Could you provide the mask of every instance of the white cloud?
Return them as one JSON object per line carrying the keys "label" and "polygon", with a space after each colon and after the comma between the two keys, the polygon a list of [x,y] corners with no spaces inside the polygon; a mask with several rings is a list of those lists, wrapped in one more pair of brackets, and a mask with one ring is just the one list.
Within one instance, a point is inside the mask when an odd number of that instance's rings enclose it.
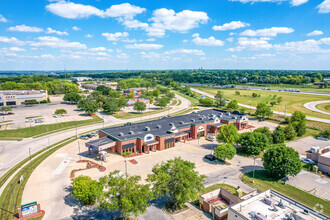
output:
{"label": "white cloud", "polygon": [[35,32],[35,33],[39,32],[43,32],[43,29],[36,27],[27,26],[23,24],[24,25],[18,25],[14,27],[9,27],[8,30],[11,31],[26,32]]}
{"label": "white cloud", "polygon": [[199,56],[202,56],[206,54],[201,50],[191,49],[176,49],[174,50],[167,51],[163,54],[191,54]]}
{"label": "white cloud", "polygon": [[16,39],[18,38],[13,37],[9,38],[4,36],[0,36],[0,42],[5,43],[13,44],[18,45],[24,45],[25,43],[26,42]]}
{"label": "white cloud", "polygon": [[145,41],[152,42],[156,41],[156,39],[154,38],[150,38]]}
{"label": "white cloud", "polygon": [[74,26],[73,25],[72,30],[76,31],[80,31],[82,29],[76,26]]}
{"label": "white cloud", "polygon": [[128,28],[138,29],[137,28],[145,29],[149,27],[148,23],[144,23],[139,21],[135,19],[131,20],[132,19],[128,19],[124,18],[126,19],[120,19],[121,23]]}
{"label": "white cloud", "polygon": [[64,31],[65,32],[58,31],[53,29],[49,27],[48,27],[45,33],[48,34],[53,34],[53,33],[61,36],[64,35],[68,35],[68,33]]}
{"label": "white cloud", "polygon": [[32,42],[30,45],[33,47],[44,47],[57,48],[76,49],[85,49],[87,48],[85,44],[81,44],[80,42],[69,42],[65,40],[55,37],[47,36],[43,36],[45,37],[38,37],[39,42]]}
{"label": "white cloud", "polygon": [[181,41],[184,43],[188,43],[190,41],[186,39],[185,39]]}
{"label": "white cloud", "polygon": [[87,18],[91,16],[96,16],[104,18],[107,17],[124,17],[128,19],[132,18],[136,15],[144,12],[146,9],[126,3],[121,4],[117,5],[113,5],[109,8],[105,10],[101,10],[95,7],[90,5],[78,4],[63,0],[58,2],[52,3],[46,6],[47,10],[54,14],[65,18],[72,19]]}
{"label": "white cloud", "polygon": [[160,49],[164,46],[163,45],[157,44],[135,44],[137,43],[133,44],[124,46],[129,49],[133,49],[148,50],[155,50]]}
{"label": "white cloud", "polygon": [[26,51],[25,49],[17,47],[12,47],[8,50],[17,52]]}
{"label": "white cloud", "polygon": [[109,41],[116,41],[120,40],[129,36],[130,35],[126,32],[117,32],[115,33],[102,33],[102,36],[107,37],[105,38]]}
{"label": "white cloud", "polygon": [[0,14],[0,22],[5,23],[7,22],[7,20],[4,16]]}
{"label": "white cloud", "polygon": [[215,39],[213,36],[212,36],[208,38],[201,38],[198,33],[194,34],[191,36],[195,38],[191,41],[198,45],[207,46],[223,46],[224,44],[224,42],[220,40]]}
{"label": "white cloud", "polygon": [[268,37],[266,36],[272,37],[276,37],[278,33],[279,34],[288,34],[294,32],[294,29],[286,27],[271,27],[273,28],[268,28],[256,30],[252,30],[250,29],[246,30],[239,35],[255,37],[257,36]]}
{"label": "white cloud", "polygon": [[319,13],[330,13],[330,0],[324,0],[321,4],[316,7],[319,9]]}
{"label": "white cloud", "polygon": [[153,11],[153,17],[149,20],[153,22],[146,30],[149,36],[160,37],[164,36],[167,30],[172,31],[185,32],[191,29],[198,27],[200,23],[202,24],[207,22],[209,18],[206,12],[185,10],[177,13],[171,9],[161,8],[163,9],[158,9]]}
{"label": "white cloud", "polygon": [[246,27],[251,25],[248,23],[243,22],[239,21],[233,21],[229,23],[226,23],[220,26],[216,26],[216,25],[212,27],[213,29],[213,30],[217,31],[221,31],[232,30],[241,28]]}
{"label": "white cloud", "polygon": [[233,39],[235,38],[232,37],[225,39],[229,42],[233,42]]}
{"label": "white cloud", "polygon": [[93,35],[91,34],[86,34],[85,37],[88,38],[93,38]]}
{"label": "white cloud", "polygon": [[52,55],[50,54],[44,54],[40,56],[42,57],[40,58],[47,59],[52,59],[52,60],[56,58]]}
{"label": "white cloud", "polygon": [[305,35],[308,36],[312,36],[323,35],[323,32],[319,30],[314,30],[314,31],[307,34]]}
{"label": "white cloud", "polygon": [[98,47],[96,48],[91,48],[88,50],[95,52],[105,51],[108,50],[104,47]]}
{"label": "white cloud", "polygon": [[330,45],[330,38],[323,38],[319,40],[310,39],[303,41],[299,41],[287,42],[283,44],[279,44],[275,45],[274,46],[275,49],[281,51],[289,51],[299,53],[329,53],[330,51],[330,49],[323,49],[319,46],[322,45]]}
{"label": "white cloud", "polygon": [[242,37],[238,38],[237,46],[233,48],[227,50],[232,52],[235,51],[241,51],[245,49],[252,50],[267,50],[271,48],[272,48],[272,44],[271,44],[268,42],[269,38],[250,38]]}
{"label": "white cloud", "polygon": [[244,3],[251,3],[251,4],[259,2],[269,2],[280,3],[285,1],[289,1],[292,6],[298,6],[303,4],[309,1],[307,0],[229,0],[232,1],[236,1]]}

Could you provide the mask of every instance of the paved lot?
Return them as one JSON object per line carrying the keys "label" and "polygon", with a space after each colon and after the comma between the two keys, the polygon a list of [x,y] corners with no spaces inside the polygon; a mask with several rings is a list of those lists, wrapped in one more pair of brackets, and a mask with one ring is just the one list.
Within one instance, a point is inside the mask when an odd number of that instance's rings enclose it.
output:
{"label": "paved lot", "polygon": [[254,127],[250,129],[246,129],[239,131],[239,133],[250,132],[254,131],[255,129],[263,127],[267,127],[272,131],[274,131],[278,125],[278,124],[266,121],[259,121],[258,119],[254,118],[249,118],[249,125]]}
{"label": "paved lot", "polygon": [[305,171],[301,171],[297,176],[290,178],[289,183],[288,181],[289,184],[301,189],[318,197],[320,197],[326,200],[330,201],[330,178],[326,177],[322,177],[316,174],[309,172]]}
{"label": "paved lot", "polygon": [[302,138],[297,140],[286,143],[286,145],[293,148],[298,151],[300,155],[306,155],[306,151],[310,150],[311,147],[316,146],[323,147],[330,146],[330,141],[328,141],[318,140],[313,137],[309,136],[309,137]]}
{"label": "paved lot", "polygon": [[[57,219],[68,218],[78,212],[82,212],[75,201],[70,194],[70,180],[69,178],[71,170],[84,167],[86,164],[76,163],[79,159],[78,151],[78,144],[77,141],[59,150],[48,158],[38,166],[29,179],[23,194],[22,203],[37,201],[41,204],[42,209],[46,211],[45,219]],[[214,177],[217,171],[230,168],[230,169],[237,170],[251,169],[253,163],[253,159],[244,159],[236,157],[231,161],[232,165],[228,166],[215,162],[210,162],[203,159],[203,156],[210,153],[214,146],[216,145],[202,139],[198,146],[198,141],[192,141],[188,143],[177,143],[176,147],[162,151],[154,152],[134,158],[139,164],[134,165],[127,161],[128,173],[141,176],[144,180],[151,171],[152,167],[157,163],[181,156],[185,160],[193,161],[196,165],[196,170],[202,174],[207,175],[213,173],[209,183],[224,182]],[[107,174],[108,172],[116,170],[125,171],[125,159],[120,155],[108,155],[107,162],[103,163],[106,167],[107,171],[102,173],[95,169],[78,172],[77,175],[86,175],[90,176],[95,180]],[[88,158],[87,154],[87,150],[84,146],[84,141],[80,140],[81,152],[82,159]],[[157,210],[158,214],[161,215],[162,210]],[[144,219],[151,219],[146,216]],[[101,162],[90,158],[99,163]]]}
{"label": "paved lot", "polygon": [[[0,122],[5,121],[9,122],[2,123],[1,130],[10,129],[16,129],[21,128],[30,127],[42,124],[51,124],[64,122],[71,121],[78,121],[82,120],[91,119],[91,117],[78,109],[77,109],[76,105],[73,105],[62,103],[63,99],[62,96],[50,96],[51,104],[41,104],[29,106],[18,106],[17,108],[13,108],[14,115],[7,115],[0,118]],[[53,118],[56,109],[64,109],[68,112],[63,117],[59,118]],[[38,124],[34,122],[26,123],[27,117],[33,117],[34,120],[40,118],[45,121],[42,123]]]}

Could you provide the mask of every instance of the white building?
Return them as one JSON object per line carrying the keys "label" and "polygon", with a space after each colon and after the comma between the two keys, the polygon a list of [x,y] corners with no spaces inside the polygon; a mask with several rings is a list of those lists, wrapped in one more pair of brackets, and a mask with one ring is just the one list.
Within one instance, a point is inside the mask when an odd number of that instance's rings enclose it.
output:
{"label": "white building", "polygon": [[47,90],[1,90],[0,93],[0,106],[12,106],[23,105],[25,104],[27,100],[34,100],[37,102],[44,101],[48,99],[48,97]]}

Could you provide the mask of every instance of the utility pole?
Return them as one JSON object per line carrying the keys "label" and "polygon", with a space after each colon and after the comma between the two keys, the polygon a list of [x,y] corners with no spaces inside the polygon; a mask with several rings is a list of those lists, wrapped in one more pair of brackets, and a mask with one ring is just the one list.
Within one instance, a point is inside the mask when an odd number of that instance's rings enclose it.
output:
{"label": "utility pole", "polygon": [[30,162],[31,171],[32,169],[32,165],[31,154],[31,150],[30,152],[31,148],[29,148],[29,152]]}

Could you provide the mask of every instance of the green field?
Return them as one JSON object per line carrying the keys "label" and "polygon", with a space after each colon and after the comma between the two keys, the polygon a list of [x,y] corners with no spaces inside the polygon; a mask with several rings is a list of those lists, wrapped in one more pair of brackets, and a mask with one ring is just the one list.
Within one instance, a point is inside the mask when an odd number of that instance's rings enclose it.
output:
{"label": "green field", "polygon": [[236,86],[240,86],[257,87],[264,88],[279,89],[279,90],[283,89],[288,88],[300,89],[302,91],[317,92],[330,93],[330,87],[326,88],[319,88],[319,86],[315,85],[300,85],[276,84],[266,84],[250,85],[243,84],[239,85]]}
{"label": "green field", "polygon": [[[288,113],[292,113],[297,110],[302,112],[309,116],[328,119],[330,116],[320,113],[316,112],[306,109],[302,104],[313,101],[318,101],[329,100],[329,97],[325,96],[317,95],[312,95],[295,93],[283,92],[278,92],[263,90],[226,89],[222,89],[211,87],[204,87],[196,86],[195,88],[208,93],[214,96],[219,90],[223,91],[226,98],[231,100],[236,99],[239,103],[253,106],[257,106],[258,103],[262,102],[269,103],[276,99],[273,98],[275,94],[278,97],[282,96],[282,101],[279,105],[275,105],[272,109],[273,110],[284,112],[285,110],[285,106],[290,106],[286,108]],[[260,94],[260,97],[252,97],[252,93]],[[241,95],[235,95],[235,91],[239,91]]]}
{"label": "green field", "polygon": [[322,104],[316,105],[316,108],[323,111],[328,112],[330,113],[330,103],[324,103]]}
{"label": "green field", "polygon": [[[255,171],[255,176],[254,183],[252,183],[252,172],[243,175],[242,178],[243,182],[253,186],[258,189],[263,191],[271,188],[272,189],[289,197],[314,209],[315,205],[315,204],[319,204],[323,206],[323,213],[329,216],[330,214],[330,207],[329,202],[319,198],[315,196],[297,188],[290,185],[285,185],[280,181],[266,177],[266,171],[264,170],[259,170]],[[322,210],[317,210],[317,207],[316,209],[317,211],[321,211]]]}
{"label": "green field", "polygon": [[90,119],[79,121],[75,121],[65,122],[53,124],[43,125],[39,125],[32,127],[18,129],[10,130],[4,130],[0,131],[0,139],[4,139],[8,140],[13,139],[19,139],[33,137],[38,137],[49,134],[69,129],[82,126],[94,124],[103,122],[103,120],[97,116],[95,114],[92,119]]}
{"label": "green field", "polygon": [[170,107],[166,107],[164,108],[152,111],[146,111],[141,113],[139,112],[126,112],[120,111],[116,113],[113,115],[115,118],[122,119],[128,119],[140,117],[151,115],[167,111],[171,109]]}
{"label": "green field", "polygon": [[183,97],[183,98],[187,99],[191,102],[191,106],[197,106],[199,104],[199,100],[197,98],[191,97],[180,92],[175,90],[171,90],[171,92],[173,92],[178,95]]}

